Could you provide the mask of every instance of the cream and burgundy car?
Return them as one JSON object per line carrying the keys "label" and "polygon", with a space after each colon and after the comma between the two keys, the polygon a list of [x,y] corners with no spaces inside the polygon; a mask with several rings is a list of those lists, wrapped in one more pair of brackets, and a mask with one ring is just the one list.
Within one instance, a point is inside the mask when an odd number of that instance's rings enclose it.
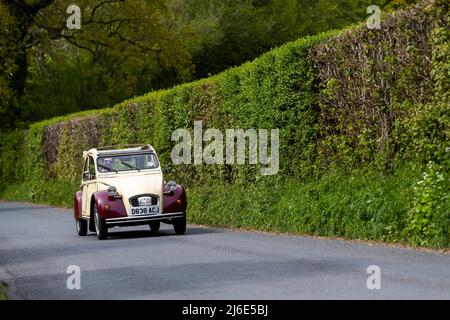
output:
{"label": "cream and burgundy car", "polygon": [[75,194],[74,205],[74,213],[77,231],[80,236],[86,235],[88,230],[96,233],[99,239],[106,239],[108,235],[108,228],[119,226],[149,225],[151,230],[155,232],[159,230],[160,222],[172,224],[176,234],[184,234],[186,227],[186,194],[184,188],[172,181],[165,183],[156,152],[150,145],[134,146],[120,149],[114,148],[94,148],[83,153],[83,164],[82,180],[80,190]]}

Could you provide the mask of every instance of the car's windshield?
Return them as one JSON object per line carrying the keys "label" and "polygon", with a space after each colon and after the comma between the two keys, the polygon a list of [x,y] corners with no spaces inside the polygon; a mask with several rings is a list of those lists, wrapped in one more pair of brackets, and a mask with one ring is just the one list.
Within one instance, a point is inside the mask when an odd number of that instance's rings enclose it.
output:
{"label": "car's windshield", "polygon": [[113,172],[128,171],[135,170],[139,171],[142,170],[158,168],[159,164],[156,155],[153,153],[144,153],[140,154],[125,155],[111,156],[106,156],[97,158],[97,163],[98,171],[102,173]]}

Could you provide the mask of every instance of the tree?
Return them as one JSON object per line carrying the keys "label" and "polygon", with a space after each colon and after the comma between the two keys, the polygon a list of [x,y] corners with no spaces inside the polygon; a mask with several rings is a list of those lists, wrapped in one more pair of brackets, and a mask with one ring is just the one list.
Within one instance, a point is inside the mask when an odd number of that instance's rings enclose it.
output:
{"label": "tree", "polygon": [[208,0],[76,0],[81,12],[81,29],[69,30],[66,26],[68,5],[73,4],[72,0],[0,0],[0,92],[0,120],[2,129],[45,118],[85,109],[107,107],[126,99],[157,89],[166,88],[178,83],[208,76],[253,59],[263,53],[290,40],[332,29],[338,29],[367,18],[367,7],[373,3],[387,10],[405,6],[417,1],[415,0]]}
{"label": "tree", "polygon": [[152,68],[167,71],[171,75],[163,80],[167,83],[189,79],[191,62],[189,54],[180,43],[176,34],[168,29],[168,13],[164,0],[135,0],[131,1],[117,0],[80,0],[76,3],[81,9],[82,16],[81,29],[69,30],[66,26],[66,21],[69,15],[66,11],[72,1],[32,0],[0,0],[0,14],[6,26],[0,33],[2,42],[0,54],[3,63],[0,67],[0,94],[1,112],[8,116],[2,118],[2,128],[14,126],[11,122],[20,118],[22,110],[17,107],[23,97],[28,73],[30,53],[34,49],[47,58],[49,52],[57,48],[66,50],[68,57],[74,52],[88,53],[91,64],[90,72],[97,80],[98,85],[103,85],[104,90],[110,93],[124,92],[111,97],[108,102],[114,103],[121,99],[141,93],[139,89],[143,85],[138,81],[143,80],[145,84],[158,77],[154,74],[147,78],[144,73]]}
{"label": "tree", "polygon": [[288,41],[332,29],[339,29],[367,18],[367,7],[373,4],[383,7],[385,3],[391,1],[398,2],[415,0],[319,0],[315,1],[305,0],[199,0],[195,1],[175,0],[168,0],[170,9],[175,17],[176,25],[180,29],[190,29],[195,36],[191,38],[188,47],[191,54],[196,68],[195,77],[199,78],[217,73],[229,67],[238,65],[254,58],[267,51]]}
{"label": "tree", "polygon": [[227,0],[199,0],[195,1],[169,0],[169,7],[172,11],[179,29],[191,30],[194,35],[187,43],[196,68],[194,77],[199,78],[217,73],[229,67],[238,65],[257,56],[274,47],[294,38],[294,33],[297,14],[296,6],[297,0],[245,0],[241,1]]}
{"label": "tree", "polygon": [[52,3],[52,0],[30,1],[16,1],[2,0],[0,4],[0,16],[3,23],[3,27],[0,31],[0,37],[2,44],[0,51],[1,62],[0,67],[0,115],[2,118],[2,129],[11,125],[11,122],[17,120],[18,116],[17,103],[18,98],[23,94],[27,70],[26,50],[29,44],[28,31],[36,16],[39,11]]}

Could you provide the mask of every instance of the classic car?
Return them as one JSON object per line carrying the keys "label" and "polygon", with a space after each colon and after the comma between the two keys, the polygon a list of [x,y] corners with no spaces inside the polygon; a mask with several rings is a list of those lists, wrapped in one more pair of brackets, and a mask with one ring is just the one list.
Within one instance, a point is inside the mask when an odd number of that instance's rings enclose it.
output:
{"label": "classic car", "polygon": [[186,214],[187,202],[185,190],[183,186],[172,181],[164,183],[163,174],[155,149],[150,145],[121,147],[95,148],[83,152],[83,169],[80,190],[75,193],[74,202],[74,216],[78,235],[85,236],[88,231],[96,232],[98,239],[102,240],[108,238],[108,229],[114,227],[149,225],[151,232],[158,232],[161,222],[173,225],[176,235],[184,234],[186,229]]}

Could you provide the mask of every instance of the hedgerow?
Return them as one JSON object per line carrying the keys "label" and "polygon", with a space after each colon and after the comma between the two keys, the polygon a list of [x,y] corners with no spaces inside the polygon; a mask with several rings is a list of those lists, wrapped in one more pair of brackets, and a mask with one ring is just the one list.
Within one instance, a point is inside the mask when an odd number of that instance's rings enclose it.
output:
{"label": "hedgerow", "polygon": [[[173,178],[186,185],[189,199],[188,218],[194,222],[215,225],[407,243],[435,247],[449,247],[450,206],[449,195],[450,142],[449,79],[450,62],[448,2],[441,0],[428,0],[407,11],[383,16],[381,29],[369,30],[363,25],[301,39],[272,50],[253,61],[206,79],[151,93],[122,103],[112,108],[69,115],[34,124],[25,132],[19,131],[2,134],[1,146],[0,192],[3,199],[26,200],[70,206],[74,192],[79,187],[82,151],[95,146],[135,143],[151,143],[157,150],[167,178]],[[203,127],[224,130],[228,128],[280,128],[280,171],[276,176],[262,177],[257,165],[172,165],[170,154],[176,142],[170,141],[174,129],[184,128],[192,131],[196,120],[203,120]]]}

